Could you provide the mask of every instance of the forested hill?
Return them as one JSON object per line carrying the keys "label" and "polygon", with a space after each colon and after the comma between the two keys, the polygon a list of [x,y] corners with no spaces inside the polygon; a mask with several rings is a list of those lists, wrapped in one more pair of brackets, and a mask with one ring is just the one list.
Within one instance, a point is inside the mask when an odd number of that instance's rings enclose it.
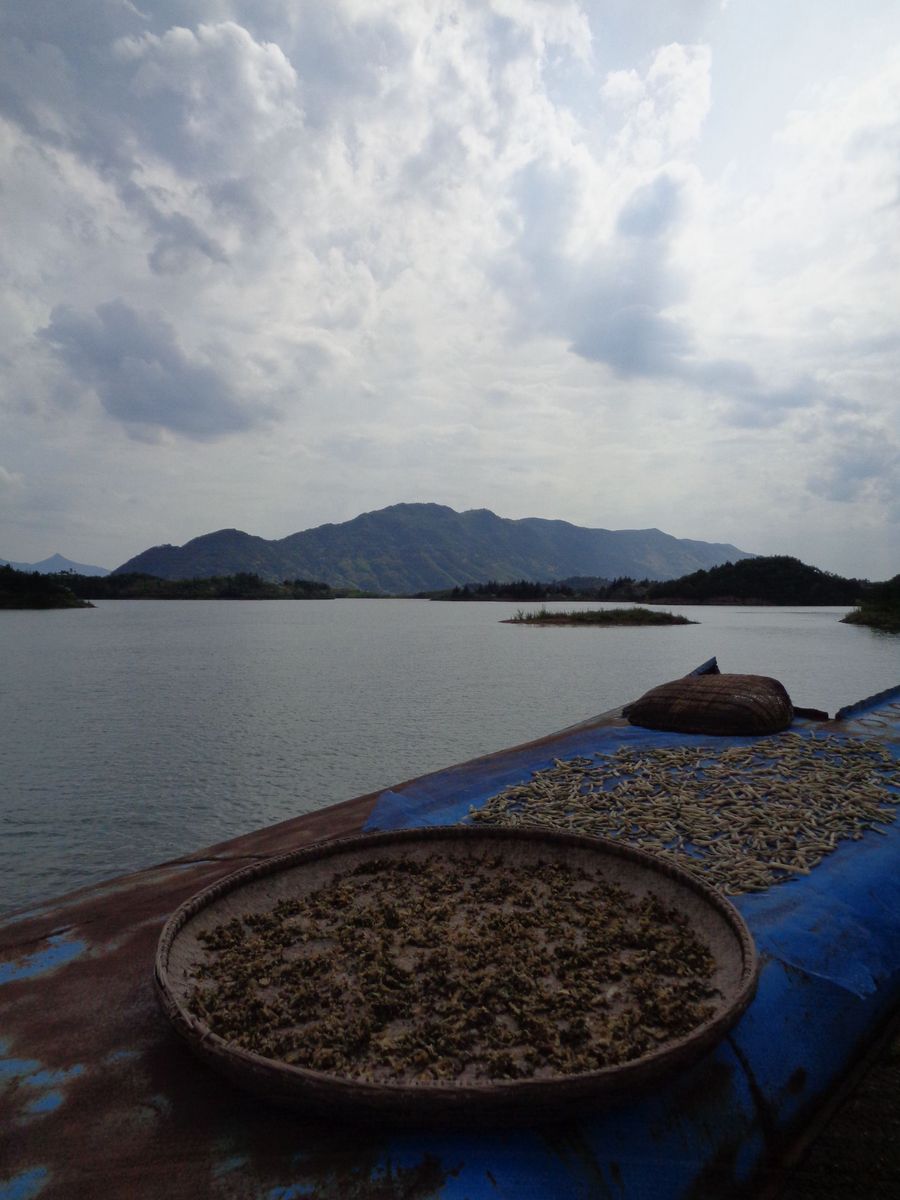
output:
{"label": "forested hill", "polygon": [[579,527],[567,522],[536,518],[504,519],[484,509],[459,512],[438,504],[399,504],[337,524],[328,524],[271,541],[232,529],[203,535],[181,546],[156,546],[122,564],[114,573],[138,572],[168,579],[199,578],[251,572],[271,581],[297,577],[326,580],[333,588],[351,588],[385,594],[407,594],[491,579],[550,579],[571,576],[632,577],[660,580],[751,556],[731,545],[676,538],[657,529],[617,531]]}
{"label": "forested hill", "polygon": [[723,564],[706,570],[700,570],[679,578],[651,584],[644,594],[646,600],[689,603],[713,603],[831,605],[853,605],[874,586],[867,581],[832,574],[788,556],[766,556]]}
{"label": "forested hill", "polygon": [[37,572],[22,572],[4,564],[0,569],[0,609],[32,609],[87,608],[94,607],[90,603],[77,597],[70,588],[56,578],[50,578]]}

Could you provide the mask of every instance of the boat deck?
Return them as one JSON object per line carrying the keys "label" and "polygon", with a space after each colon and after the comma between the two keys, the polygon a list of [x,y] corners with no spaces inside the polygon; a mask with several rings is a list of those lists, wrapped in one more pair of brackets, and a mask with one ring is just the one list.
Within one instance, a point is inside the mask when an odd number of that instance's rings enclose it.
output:
{"label": "boat deck", "polygon": [[[781,1179],[789,1197],[823,1196],[843,1171],[866,1172],[856,1194],[897,1195],[898,1153],[872,1144],[878,1125],[886,1134],[900,1125],[897,1052],[885,1051],[865,1087],[831,1127],[838,1132],[865,1112],[865,1159],[858,1154],[861,1137],[827,1132],[787,1181],[779,1174],[861,1058],[875,1046],[900,1002],[900,827],[842,848],[804,880],[738,900],[762,951],[764,964],[758,998],[722,1045],[659,1091],[619,1109],[536,1129],[447,1134],[381,1133],[278,1111],[233,1087],[195,1060],[162,1017],[151,982],[159,929],[173,910],[192,894],[238,868],[323,839],[352,835],[381,824],[440,824],[519,777],[584,747],[609,745],[634,734],[616,712],[528,744],[273,826],[18,914],[0,924],[0,1200],[230,1197],[236,1200],[394,1200],[664,1196],[759,1196]],[[798,727],[881,739],[900,758],[900,699],[897,693],[822,724],[801,719]],[[821,908],[841,872],[856,873],[857,893],[834,908]],[[805,920],[801,949],[785,949],[785,912],[791,929]],[[878,909],[867,928],[862,917]],[[878,1192],[883,1179],[895,1190]]]}

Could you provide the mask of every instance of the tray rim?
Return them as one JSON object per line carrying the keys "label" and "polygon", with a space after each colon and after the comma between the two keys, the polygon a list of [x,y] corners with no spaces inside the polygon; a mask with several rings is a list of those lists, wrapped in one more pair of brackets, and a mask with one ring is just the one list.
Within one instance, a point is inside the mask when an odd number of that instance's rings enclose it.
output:
{"label": "tray rim", "polygon": [[[370,1121],[403,1117],[415,1124],[456,1116],[514,1118],[540,1107],[557,1112],[573,1103],[632,1094],[681,1065],[689,1065],[717,1044],[745,1012],[756,992],[761,966],[759,954],[747,923],[732,901],[704,881],[662,858],[623,841],[524,825],[512,827],[457,825],[416,827],[321,840],[260,862],[249,864],[189,897],[167,919],[158,940],[154,963],[154,987],[162,1010],[177,1033],[199,1057],[240,1084],[280,1105],[349,1116],[358,1108]],[[551,850],[564,847],[631,861],[694,892],[724,919],[740,948],[741,975],[732,1000],[721,1012],[686,1035],[630,1061],[576,1074],[464,1084],[448,1082],[370,1082],[339,1074],[290,1064],[237,1047],[214,1032],[179,1002],[169,982],[168,961],[173,942],[190,919],[220,898],[258,880],[315,861],[357,851],[406,844],[455,842],[536,842]]]}

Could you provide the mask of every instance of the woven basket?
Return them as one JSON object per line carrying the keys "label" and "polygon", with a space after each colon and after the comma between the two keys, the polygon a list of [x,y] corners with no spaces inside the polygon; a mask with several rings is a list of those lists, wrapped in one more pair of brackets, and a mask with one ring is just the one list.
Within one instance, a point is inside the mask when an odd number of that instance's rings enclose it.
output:
{"label": "woven basket", "polygon": [[[481,828],[452,826],[384,832],[308,847],[247,868],[193,896],[170,917],[160,937],[155,964],[156,990],[165,1015],[199,1058],[241,1086],[277,1105],[296,1108],[308,1114],[404,1128],[424,1126],[482,1128],[485,1121],[502,1125],[554,1121],[626,1098],[689,1066],[720,1041],[748,1006],[756,990],[759,962],[750,931],[733,905],[709,886],[670,863],[621,842],[533,828]],[[371,1083],[262,1057],[223,1040],[190,1011],[188,1001],[204,954],[197,932],[232,918],[270,909],[278,899],[304,895],[330,880],[335,873],[378,858],[435,858],[482,862],[485,851],[497,856],[498,871],[511,862],[522,868],[556,860],[583,868],[590,876],[618,885],[635,898],[651,893],[676,910],[713,953],[716,963],[714,1012],[688,1034],[664,1042],[642,1057],[580,1074],[475,1083]]]}
{"label": "woven basket", "polygon": [[653,729],[689,733],[720,735],[764,735],[782,731],[790,726],[793,718],[793,707],[787,691],[780,682],[770,677],[738,674],[685,676],[653,688],[622,711],[631,724]]}

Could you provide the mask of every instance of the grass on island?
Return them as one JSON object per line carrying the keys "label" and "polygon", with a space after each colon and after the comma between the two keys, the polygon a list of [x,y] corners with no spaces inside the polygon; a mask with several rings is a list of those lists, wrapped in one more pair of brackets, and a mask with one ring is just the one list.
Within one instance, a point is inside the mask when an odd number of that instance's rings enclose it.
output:
{"label": "grass on island", "polygon": [[511,618],[502,623],[551,625],[643,626],[654,625],[686,625],[698,623],[666,611],[655,611],[642,607],[627,608],[578,610],[561,612],[542,608],[534,612],[527,612],[521,609]]}
{"label": "grass on island", "polygon": [[900,604],[895,603],[871,604],[863,603],[855,610],[841,619],[843,623],[863,625],[883,632],[900,633]]}

